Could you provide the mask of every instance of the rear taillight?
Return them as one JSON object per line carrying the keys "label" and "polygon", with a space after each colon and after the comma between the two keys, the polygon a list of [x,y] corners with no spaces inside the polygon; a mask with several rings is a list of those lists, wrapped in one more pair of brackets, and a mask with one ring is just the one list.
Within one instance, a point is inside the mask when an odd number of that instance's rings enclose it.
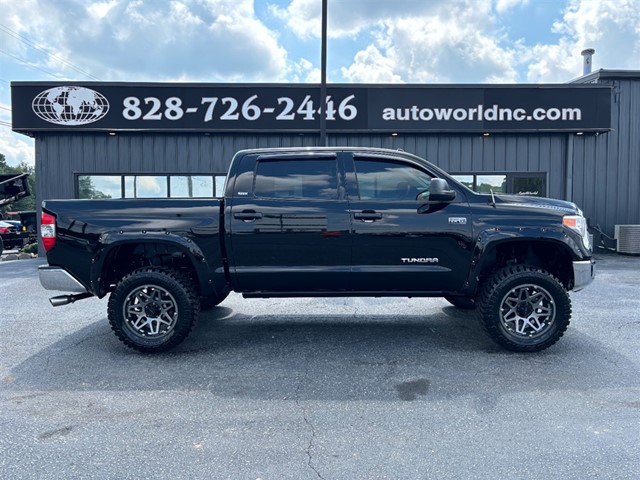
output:
{"label": "rear taillight", "polygon": [[8,234],[9,232],[9,228],[4,227],[0,227],[0,234]]}
{"label": "rear taillight", "polygon": [[49,251],[55,246],[56,240],[56,233],[55,216],[48,214],[43,212],[41,218],[41,236],[45,250],[45,251]]}

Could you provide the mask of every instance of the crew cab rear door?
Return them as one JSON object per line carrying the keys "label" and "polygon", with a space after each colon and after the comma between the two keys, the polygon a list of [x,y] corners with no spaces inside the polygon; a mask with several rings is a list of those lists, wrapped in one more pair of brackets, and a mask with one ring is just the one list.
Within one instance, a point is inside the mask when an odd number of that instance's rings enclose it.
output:
{"label": "crew cab rear door", "polygon": [[248,155],[241,160],[234,189],[227,189],[228,198],[225,213],[229,251],[230,268],[236,288],[244,292],[311,292],[345,290],[348,286],[351,247],[350,228],[350,216],[343,186],[344,174],[337,154],[330,153],[316,153]]}
{"label": "crew cab rear door", "polygon": [[419,208],[424,205],[427,199],[417,200],[417,195],[429,189],[430,181],[436,174],[423,165],[399,156],[395,157],[378,154],[353,153],[345,162],[349,208],[352,218],[353,247],[352,254],[352,290],[364,292],[438,292],[457,291],[462,287],[470,271],[472,228],[470,209],[463,192],[457,192],[453,202]]}

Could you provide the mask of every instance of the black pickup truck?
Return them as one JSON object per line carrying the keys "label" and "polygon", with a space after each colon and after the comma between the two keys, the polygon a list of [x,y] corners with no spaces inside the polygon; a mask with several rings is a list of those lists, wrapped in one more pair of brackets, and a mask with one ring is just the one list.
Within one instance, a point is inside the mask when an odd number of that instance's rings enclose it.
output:
{"label": "black pickup truck", "polygon": [[210,308],[223,301],[232,290],[249,297],[313,297],[352,296],[443,297],[461,309],[477,309],[488,335],[508,350],[526,352],[542,350],[554,344],[567,329],[571,315],[570,290],[580,290],[593,280],[595,273],[585,219],[575,204],[559,200],[475,193],[437,167],[416,156],[392,149],[312,148],[246,150],[235,154],[228,173],[224,198],[176,199],[59,200],[43,202],[41,233],[49,265],[40,268],[40,281],[45,288],[69,293],[50,299],[55,307],[83,298],[110,294],[107,317],[118,338],[128,346],[144,352],[160,352],[176,346],[190,333],[202,308]]}

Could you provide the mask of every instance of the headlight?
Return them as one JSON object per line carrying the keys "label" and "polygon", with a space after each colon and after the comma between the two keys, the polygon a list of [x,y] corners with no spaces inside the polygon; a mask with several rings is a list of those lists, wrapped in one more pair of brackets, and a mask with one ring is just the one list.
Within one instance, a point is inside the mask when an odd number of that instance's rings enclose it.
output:
{"label": "headlight", "polygon": [[577,232],[581,235],[582,239],[584,245],[587,250],[591,250],[591,244],[588,233],[586,219],[581,215],[569,215],[563,217],[563,225]]}

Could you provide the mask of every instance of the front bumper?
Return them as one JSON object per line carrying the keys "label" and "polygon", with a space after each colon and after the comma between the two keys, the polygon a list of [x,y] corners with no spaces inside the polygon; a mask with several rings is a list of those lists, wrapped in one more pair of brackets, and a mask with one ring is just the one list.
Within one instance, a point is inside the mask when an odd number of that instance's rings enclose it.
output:
{"label": "front bumper", "polygon": [[574,282],[573,291],[577,291],[581,290],[591,283],[594,279],[596,274],[595,263],[596,262],[592,259],[584,261],[573,261]]}
{"label": "front bumper", "polygon": [[40,282],[43,287],[48,290],[52,290],[68,292],[84,293],[88,291],[82,284],[62,268],[45,265],[38,268]]}

